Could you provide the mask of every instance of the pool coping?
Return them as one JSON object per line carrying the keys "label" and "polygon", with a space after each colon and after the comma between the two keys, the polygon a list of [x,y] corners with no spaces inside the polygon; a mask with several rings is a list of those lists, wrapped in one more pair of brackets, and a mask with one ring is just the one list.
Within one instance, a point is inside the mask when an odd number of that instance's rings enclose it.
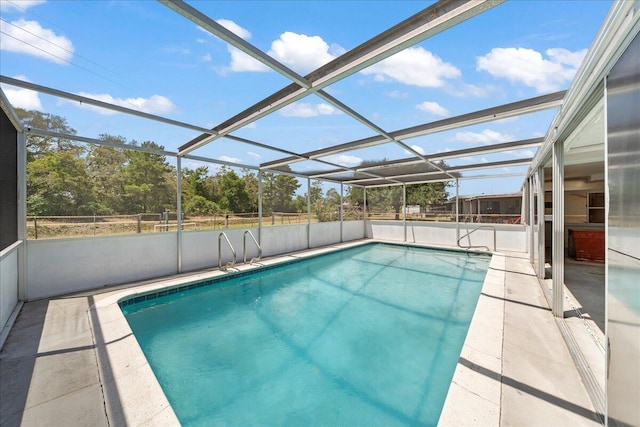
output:
{"label": "pool coping", "polygon": [[[135,338],[121,309],[119,302],[170,288],[181,289],[192,283],[223,278],[248,272],[265,267],[273,267],[295,261],[307,259],[339,250],[374,243],[382,243],[438,249],[460,252],[487,253],[483,251],[472,251],[453,248],[374,239],[366,239],[281,255],[262,260],[254,264],[245,264],[234,267],[233,271],[209,270],[135,283],[107,293],[89,308],[89,320],[96,351],[98,369],[106,412],[110,424],[121,425],[153,425],[180,426],[179,421]],[[505,258],[498,253],[493,253],[481,293],[441,415],[439,425],[498,424],[500,411],[500,383],[490,379],[468,367],[477,362],[480,366],[497,367],[496,372],[501,372],[502,341],[504,306],[504,268]],[[499,301],[490,296],[499,296]]]}

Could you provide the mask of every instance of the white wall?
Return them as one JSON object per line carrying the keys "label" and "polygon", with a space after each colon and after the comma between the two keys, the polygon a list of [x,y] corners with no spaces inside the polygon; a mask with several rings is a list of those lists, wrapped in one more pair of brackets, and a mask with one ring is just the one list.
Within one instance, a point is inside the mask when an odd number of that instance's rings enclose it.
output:
{"label": "white wall", "polygon": [[[182,232],[182,267],[183,271],[190,271],[218,266],[218,240],[221,232],[224,232],[236,252],[236,262],[239,263],[243,261],[243,238],[244,232],[248,229],[217,229],[215,230],[187,231]],[[222,254],[221,261],[223,265],[233,260],[233,255],[231,250],[223,237],[221,241],[221,248]],[[258,256],[258,251],[257,247],[248,234],[246,238],[247,250],[247,260]],[[258,238],[258,228],[248,228],[257,240]]]}
{"label": "white wall", "polygon": [[17,243],[8,247],[0,253],[0,331],[6,326],[11,314],[18,303],[18,272],[19,268],[18,261],[18,252],[21,242]]}
{"label": "white wall", "polygon": [[307,224],[301,225],[266,226],[262,228],[261,244],[263,248],[263,256],[271,256],[290,252],[303,250],[308,248],[307,235]]}
{"label": "white wall", "polygon": [[[407,242],[414,243],[453,246],[457,246],[456,237],[456,223],[444,223],[415,221],[407,221]],[[498,251],[503,250],[527,252],[527,238],[525,225],[497,224],[485,224],[496,227],[496,247]],[[404,237],[403,221],[367,221],[367,238],[403,241]],[[469,240],[465,238],[460,244],[467,245],[471,244],[475,246],[482,245],[492,248],[493,244],[493,231],[489,229],[481,229],[470,235]],[[480,225],[481,224],[460,224],[460,237]]]}
{"label": "white wall", "polygon": [[[27,241],[27,300],[31,300],[84,290],[174,274],[178,273],[177,232],[84,238],[33,240]],[[312,224],[309,229],[307,224],[263,227],[261,239],[264,257],[272,256],[340,242],[340,222]],[[242,262],[243,234],[246,229],[223,229],[225,230],[186,231],[182,233],[182,270],[187,271],[217,267],[218,235],[224,231],[237,253],[237,262]],[[455,224],[446,223],[407,222],[407,241],[416,243],[455,246]],[[507,225],[497,224],[497,250],[526,251],[527,236],[523,225]],[[367,221],[367,237],[403,241],[404,229],[401,221]],[[2,260],[2,283],[17,283],[17,256],[9,255]],[[364,238],[364,227],[362,221],[343,222],[343,241]],[[475,245],[492,245],[492,230],[482,230],[472,234],[471,243]],[[257,248],[247,237],[247,258],[257,257]],[[223,263],[230,261],[232,256],[227,244],[222,241]],[[258,238],[258,230],[252,227],[251,232]],[[5,269],[5,262],[13,267]],[[11,296],[9,302],[17,298]]]}
{"label": "white wall", "polygon": [[175,232],[140,234],[86,238],[36,240],[27,240],[27,300],[41,298],[113,284],[117,284],[177,273],[177,237]]}
{"label": "white wall", "polygon": [[309,246],[312,248],[336,243],[341,241],[340,222],[322,222],[320,223],[314,223],[310,224],[310,233]]}
{"label": "white wall", "polygon": [[365,238],[365,228],[364,224],[362,220],[355,220],[351,221],[343,221],[343,241],[350,241]]}

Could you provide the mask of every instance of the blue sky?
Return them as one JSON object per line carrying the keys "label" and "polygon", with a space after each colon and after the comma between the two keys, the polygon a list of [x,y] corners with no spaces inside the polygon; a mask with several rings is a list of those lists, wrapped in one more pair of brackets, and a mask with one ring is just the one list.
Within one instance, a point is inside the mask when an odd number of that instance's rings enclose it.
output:
{"label": "blue sky", "polygon": [[[291,82],[219,40],[160,3],[152,1],[31,1],[1,0],[0,74],[206,127],[213,127],[287,85]],[[326,91],[388,131],[392,131],[567,88],[612,3],[608,1],[533,1],[511,0],[331,86]],[[433,2],[389,1],[187,1],[191,5],[299,73],[305,74],[423,9]],[[343,114],[314,94],[233,134],[296,152],[305,152],[374,135],[371,130]],[[104,132],[137,141],[154,140],[172,152],[195,136],[195,132],[106,111],[4,85],[3,89],[14,106],[63,115],[79,135],[96,138]],[[547,111],[403,141],[426,154],[543,136],[556,111]],[[253,165],[286,156],[221,138],[192,154]],[[410,156],[393,143],[341,154],[329,160],[352,167],[364,160],[396,159]],[[461,181],[461,194],[495,193],[518,191],[523,177]],[[533,156],[531,149],[450,161],[451,166]],[[514,167],[509,169],[480,171],[475,174],[524,172],[526,168]],[[291,166],[299,171],[317,167],[304,162]]]}

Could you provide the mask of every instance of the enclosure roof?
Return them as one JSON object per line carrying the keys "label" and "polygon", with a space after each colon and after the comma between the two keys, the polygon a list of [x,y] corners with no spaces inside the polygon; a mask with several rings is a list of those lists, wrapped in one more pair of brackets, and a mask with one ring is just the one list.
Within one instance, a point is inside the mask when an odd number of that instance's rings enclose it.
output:
{"label": "enclosure roof", "polygon": [[[32,82],[21,76],[1,75],[3,108],[11,109],[4,91],[21,89],[55,97],[61,105],[73,104],[121,113],[136,119],[141,118],[163,127],[153,131],[146,139],[153,140],[155,132],[165,135],[167,126],[179,129],[176,135],[191,135],[186,139],[172,138],[172,146],[166,146],[161,154],[235,167],[292,174],[296,176],[365,187],[501,177],[524,176],[536,150],[542,144],[550,122],[542,113],[562,106],[565,92],[556,85],[538,86],[534,95],[523,91],[507,96],[488,82],[483,90],[459,79],[446,90],[461,97],[472,97],[469,93],[483,92],[482,101],[470,100],[468,104],[482,107],[449,113],[436,101],[427,101],[400,111],[395,122],[362,103],[357,81],[373,74],[373,81],[402,80],[408,89],[388,97],[410,97],[414,91],[435,99],[442,81],[432,82],[428,93],[422,80],[425,72],[420,62],[408,62],[401,67],[402,77],[385,70],[403,55],[422,55],[423,61],[433,61],[453,78],[462,72],[426,49],[441,46],[440,55],[450,53],[452,45],[447,43],[447,36],[460,26],[489,14],[485,25],[494,24],[489,13],[504,7],[518,8],[523,5],[501,5],[505,0],[442,0],[435,2],[372,36],[355,38],[361,40],[349,49],[331,55],[315,69],[306,70],[278,55],[275,41],[268,52],[252,42],[248,31],[221,18],[211,3],[160,0],[155,4],[141,3],[139,7],[160,13],[169,26],[196,25],[200,33],[224,41],[233,59],[241,59],[259,72],[251,83],[239,82],[236,91],[255,90],[260,95],[252,105],[245,104],[239,112],[226,115],[213,114],[207,126],[190,123],[197,110],[184,111],[191,120],[177,120],[159,112],[91,94],[74,85],[58,81],[65,89]],[[519,135],[501,133],[477,127],[506,123],[515,119],[528,130]],[[261,133],[262,129],[277,128],[275,122],[282,117],[297,117],[295,126],[283,128],[279,135]],[[244,147],[253,157],[249,160],[218,154],[228,147]],[[327,116],[323,123],[309,127],[304,121],[318,109],[323,109]],[[329,124],[349,131],[333,133],[330,137],[308,135]],[[66,138],[109,146],[107,141],[88,135],[62,135]],[[195,105],[208,96],[208,81],[202,81],[203,92],[190,94]],[[482,39],[468,39],[468,46],[455,46],[460,52],[475,44],[482,45]],[[51,130],[30,128],[26,130],[36,135],[53,135]],[[175,86],[185,83],[180,77],[162,84]],[[416,120],[416,109],[434,111]],[[401,6],[393,2],[388,4],[389,13]],[[346,7],[339,3],[326,3],[327,8]],[[303,107],[315,110],[304,116]],[[415,3],[401,7],[415,10]],[[216,2],[218,9],[228,5]]]}

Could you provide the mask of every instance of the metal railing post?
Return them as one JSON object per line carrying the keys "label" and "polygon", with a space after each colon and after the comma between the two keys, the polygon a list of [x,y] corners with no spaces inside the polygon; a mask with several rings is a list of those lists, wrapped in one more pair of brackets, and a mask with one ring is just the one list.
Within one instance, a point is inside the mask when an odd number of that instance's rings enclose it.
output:
{"label": "metal railing post", "polygon": [[243,262],[246,263],[246,236],[248,233],[256,245],[258,249],[258,256],[257,258],[253,258],[249,261],[251,265],[254,261],[258,261],[261,259],[262,255],[262,249],[260,245],[253,235],[250,230],[246,230],[243,235]]}
{"label": "metal railing post", "polygon": [[181,158],[179,155],[176,159],[177,187],[177,200],[176,204],[177,222],[177,269],[178,273],[182,273],[182,257],[183,253],[182,242],[182,214],[181,193],[182,189],[181,182]]}
{"label": "metal railing post", "polygon": [[223,269],[221,262],[222,257],[221,248],[221,241],[222,237],[224,237],[233,254],[233,260],[230,264],[234,266],[236,262],[236,252],[232,245],[231,244],[227,236],[224,232],[221,232],[218,237],[218,268],[225,270],[226,270],[229,264],[228,262]]}

